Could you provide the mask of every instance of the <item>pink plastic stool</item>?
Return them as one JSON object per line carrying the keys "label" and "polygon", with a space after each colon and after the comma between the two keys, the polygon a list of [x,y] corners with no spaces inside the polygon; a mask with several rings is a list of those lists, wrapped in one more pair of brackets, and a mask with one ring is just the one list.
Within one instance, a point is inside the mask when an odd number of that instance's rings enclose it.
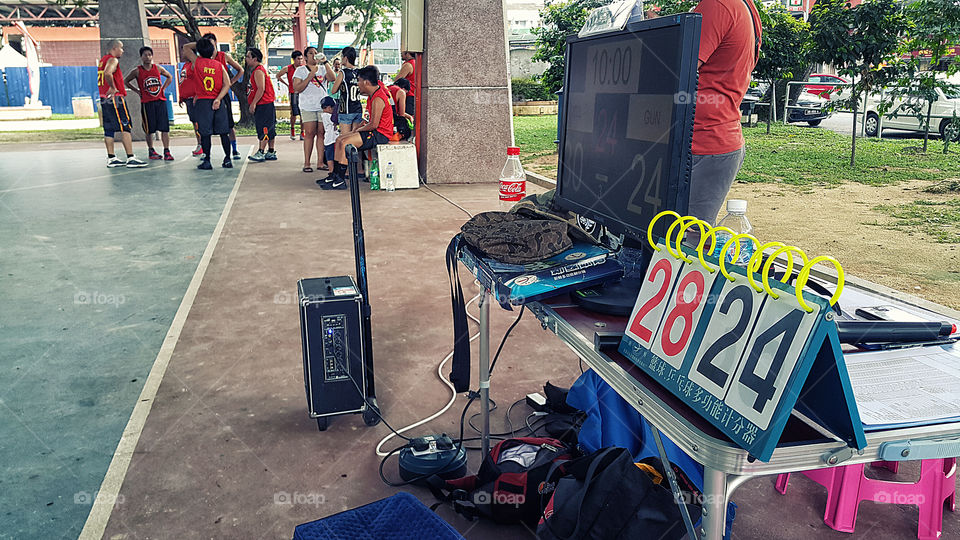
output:
{"label": "pink plastic stool", "polygon": [[[911,504],[919,507],[919,519],[918,536],[919,540],[937,540],[941,533],[944,503],[949,502],[951,512],[955,510],[956,483],[956,458],[922,460],[920,480],[914,483],[885,481],[868,478],[864,475],[864,464],[843,466],[805,471],[801,473],[826,488],[828,493],[824,520],[829,527],[842,532],[854,532],[859,502],[866,500],[884,503]],[[778,475],[775,489],[785,495],[790,473]],[[872,465],[885,467],[896,473],[898,462],[877,462]]]}

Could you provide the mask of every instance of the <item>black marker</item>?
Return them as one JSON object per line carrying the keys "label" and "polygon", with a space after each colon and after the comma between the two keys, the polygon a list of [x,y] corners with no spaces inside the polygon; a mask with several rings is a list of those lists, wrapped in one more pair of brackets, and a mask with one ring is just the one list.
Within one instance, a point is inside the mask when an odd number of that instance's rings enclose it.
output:
{"label": "black marker", "polygon": [[957,326],[949,322],[908,322],[886,321],[837,321],[838,335],[841,343],[898,343],[928,341],[936,341],[957,332]]}

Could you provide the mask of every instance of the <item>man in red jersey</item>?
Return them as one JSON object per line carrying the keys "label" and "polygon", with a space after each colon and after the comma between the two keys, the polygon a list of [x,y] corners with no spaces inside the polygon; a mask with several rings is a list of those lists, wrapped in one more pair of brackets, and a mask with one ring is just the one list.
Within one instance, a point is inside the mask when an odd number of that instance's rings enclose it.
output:
{"label": "man in red jersey", "polygon": [[744,141],[741,130],[739,105],[749,85],[750,76],[757,62],[761,40],[761,29],[759,15],[751,0],[701,0],[693,11],[703,15],[699,49],[699,76],[692,146],[693,159],[688,213],[713,224],[731,185],[744,160]]}
{"label": "man in red jersey", "polygon": [[397,74],[393,77],[395,81],[401,79],[406,79],[411,87],[406,93],[404,107],[407,114],[413,115],[415,111],[415,99],[417,91],[415,77],[416,60],[415,53],[408,51],[403,51],[400,56],[404,62]]}
{"label": "man in red jersey", "polygon": [[[147,163],[137,158],[133,152],[131,134],[131,119],[125,102],[126,90],[123,83],[123,77],[119,64],[119,59],[123,54],[123,43],[118,40],[113,40],[108,43],[108,53],[101,58],[98,65],[98,84],[100,100],[100,109],[102,114],[105,145],[108,157],[107,167],[113,168],[125,166],[131,168],[145,167]],[[114,154],[115,133],[121,132],[121,139],[127,158],[125,162]]]}
{"label": "man in red jersey", "polygon": [[194,80],[194,63],[197,57],[196,53],[193,49],[183,46],[181,49],[181,57],[184,62],[179,75],[180,82],[178,91],[180,104],[185,106],[189,119],[193,126],[197,143],[196,149],[191,153],[195,157],[202,157],[204,154],[201,144],[201,140],[194,112],[194,99],[196,95],[196,84]]}
{"label": "man in red jersey", "polygon": [[335,144],[335,155],[336,163],[333,171],[327,178],[316,181],[321,188],[326,190],[347,188],[345,181],[347,168],[347,162],[345,149],[347,145],[353,145],[361,152],[382,144],[388,144],[394,133],[393,116],[393,104],[389,93],[380,81],[379,70],[374,66],[367,66],[357,71],[358,89],[363,95],[368,96],[367,105],[368,120],[360,126],[357,130],[340,135]]}
{"label": "man in red jersey", "polygon": [[[251,161],[260,162],[277,159],[274,143],[276,135],[276,118],[274,101],[275,97],[274,88],[266,70],[262,64],[264,54],[257,48],[249,48],[245,57],[245,64],[252,69],[247,92],[247,98],[249,111],[254,117],[259,146],[257,153],[248,157]],[[267,153],[263,151],[268,142],[269,146]]]}
{"label": "man in red jersey", "polygon": [[[290,140],[296,140],[296,119],[301,115],[299,107],[299,93],[293,92],[293,74],[299,66],[303,65],[304,61],[304,57],[302,52],[298,50],[294,50],[291,54],[292,63],[287,66],[280,69],[276,76],[278,81],[286,86],[289,92],[290,112]],[[303,129],[301,124],[300,131],[300,139],[303,140]]]}
{"label": "man in red jersey", "polygon": [[[141,99],[141,112],[148,149],[148,158],[152,160],[163,159],[169,161],[175,160],[169,151],[169,121],[165,93],[173,78],[163,67],[153,63],[153,51],[151,47],[145,46],[140,48],[141,65],[125,77],[124,81],[128,88],[139,95]],[[155,132],[160,132],[164,150],[163,157],[154,150],[154,136]],[[137,84],[133,84],[134,79]]]}
{"label": "man in red jersey", "polygon": [[228,110],[223,101],[229,89],[230,79],[227,71],[220,62],[214,60],[215,47],[210,40],[203,38],[195,44],[199,56],[194,63],[194,81],[196,85],[196,92],[194,112],[200,133],[204,156],[197,169],[209,170],[213,168],[210,162],[211,154],[211,136],[215,133],[219,135],[225,156],[222,164],[223,168],[232,168],[229,133]]}
{"label": "man in red jersey", "polygon": [[[229,75],[230,67],[237,73],[229,79],[230,87],[237,82],[243,77],[244,71],[240,64],[224,51],[219,50],[216,35],[212,33],[207,33],[202,36],[203,39],[207,39],[212,42],[215,52],[213,59],[219,62],[225,69]],[[235,127],[235,122],[232,111],[232,100],[229,96],[229,87],[228,90],[227,99],[222,103],[226,107],[229,126],[229,137],[231,142],[233,159],[240,159],[241,156],[237,149]],[[187,46],[196,49],[196,43],[188,43]]]}

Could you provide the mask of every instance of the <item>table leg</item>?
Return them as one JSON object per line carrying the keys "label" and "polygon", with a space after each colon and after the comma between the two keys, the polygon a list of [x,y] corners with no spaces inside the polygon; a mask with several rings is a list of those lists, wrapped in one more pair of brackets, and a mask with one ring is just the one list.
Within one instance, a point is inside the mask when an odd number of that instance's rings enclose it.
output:
{"label": "table leg", "polygon": [[489,368],[490,358],[489,313],[490,293],[484,288],[479,300],[479,307],[480,311],[479,318],[480,333],[479,342],[479,381],[482,422],[482,456],[489,455],[490,439],[489,414],[489,401],[490,373]]}
{"label": "table leg", "polygon": [[703,495],[701,536],[706,540],[720,540],[724,537],[728,496],[728,475],[724,472],[704,467],[704,488]]}

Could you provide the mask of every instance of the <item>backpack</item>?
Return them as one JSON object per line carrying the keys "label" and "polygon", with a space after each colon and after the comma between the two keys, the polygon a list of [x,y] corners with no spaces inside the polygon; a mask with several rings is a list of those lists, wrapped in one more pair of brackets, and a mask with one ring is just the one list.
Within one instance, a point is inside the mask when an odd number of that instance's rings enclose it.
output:
{"label": "backpack", "polygon": [[503,524],[524,523],[534,528],[543,514],[542,503],[548,499],[542,494],[550,488],[545,482],[548,472],[558,463],[575,458],[574,450],[558,440],[544,437],[522,437],[502,441],[493,447],[483,461],[477,474],[453,480],[444,480],[435,475],[428,480],[428,484],[435,497],[441,501],[432,508],[450,501],[455,511],[471,519],[482,517]]}

